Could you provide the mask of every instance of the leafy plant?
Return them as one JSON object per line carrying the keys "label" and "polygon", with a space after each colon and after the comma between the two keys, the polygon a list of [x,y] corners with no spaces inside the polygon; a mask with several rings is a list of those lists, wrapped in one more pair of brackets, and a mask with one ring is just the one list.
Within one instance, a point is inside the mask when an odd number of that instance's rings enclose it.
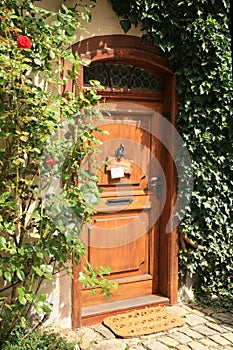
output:
{"label": "leafy plant", "polygon": [[12,334],[11,339],[4,344],[4,350],[29,350],[27,349],[36,350],[60,350],[58,349],[65,350],[78,350],[79,348],[77,343],[67,341],[59,335],[55,333],[47,332],[40,330],[31,331],[29,326],[24,328],[17,326]]}
{"label": "leafy plant", "polygon": [[[81,66],[89,63],[72,53],[71,46],[75,39],[75,31],[83,29],[80,23],[80,19],[90,20],[90,6],[68,8],[63,4],[57,14],[35,6],[35,0],[3,0],[0,9],[0,36],[1,40],[0,53],[0,177],[0,273],[1,283],[0,292],[2,297],[0,301],[0,342],[6,341],[18,323],[24,326],[32,313],[45,314],[51,312],[51,306],[47,301],[47,295],[39,293],[43,279],[52,279],[62,268],[72,275],[70,264],[73,256],[76,264],[85,253],[85,247],[78,235],[93,213],[93,205],[98,199],[98,189],[96,185],[96,177],[86,168],[81,166],[82,162],[94,148],[98,142],[92,132],[97,131],[96,124],[100,114],[93,108],[98,104],[99,98],[94,88],[80,91],[77,81]],[[52,195],[43,192],[44,188],[56,176],[61,180],[61,191]],[[54,136],[65,120],[68,127],[67,133],[58,137],[54,142]],[[102,290],[109,294],[109,284],[105,283]],[[99,282],[96,274],[91,281],[93,285]],[[73,90],[68,92],[66,88],[67,84],[72,84]],[[73,214],[66,216],[66,212]]]}
{"label": "leafy plant", "polygon": [[197,295],[203,295],[210,300],[214,294],[221,301],[223,296],[232,302],[233,288],[233,267],[232,263],[233,247],[232,212],[232,182],[230,176],[232,169],[232,131],[233,127],[232,108],[232,93],[233,87],[230,36],[230,1],[179,1],[168,2],[145,0],[127,1],[112,0],[113,9],[121,18],[120,24],[126,33],[131,26],[140,24],[143,32],[142,40],[152,40],[155,45],[161,49],[161,54],[167,58],[177,77],[177,89],[179,96],[179,114],[176,121],[180,133],[191,156],[194,178],[194,189],[190,207],[180,227],[183,236],[188,236],[189,240],[193,245],[182,242],[184,249],[180,251],[180,273],[198,274]]}

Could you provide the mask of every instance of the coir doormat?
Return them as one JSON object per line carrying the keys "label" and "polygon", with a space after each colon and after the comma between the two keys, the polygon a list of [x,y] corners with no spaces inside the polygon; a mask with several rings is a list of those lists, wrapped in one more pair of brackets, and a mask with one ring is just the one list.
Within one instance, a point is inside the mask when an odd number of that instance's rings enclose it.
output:
{"label": "coir doormat", "polygon": [[115,334],[121,337],[131,337],[149,334],[167,330],[176,327],[181,326],[185,323],[183,319],[170,313],[163,307],[155,307],[151,308],[146,308],[137,310],[108,317],[103,320],[104,325],[111,329]]}

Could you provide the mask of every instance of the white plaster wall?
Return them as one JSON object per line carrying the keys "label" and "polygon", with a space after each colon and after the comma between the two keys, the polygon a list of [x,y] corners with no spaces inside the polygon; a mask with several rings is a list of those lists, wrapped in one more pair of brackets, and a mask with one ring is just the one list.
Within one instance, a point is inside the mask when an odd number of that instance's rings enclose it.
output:
{"label": "white plaster wall", "polygon": [[[120,19],[115,13],[112,9],[111,0],[97,0],[96,6],[92,12],[92,21],[88,24],[84,23],[84,27],[88,30],[89,33],[83,33],[80,36],[80,40],[95,36],[103,35],[120,34],[124,33],[119,24]],[[143,36],[139,26],[135,27],[133,26],[130,30],[126,35]]]}
{"label": "white plaster wall", "polygon": [[54,277],[53,281],[45,280],[39,292],[47,294],[49,293],[48,302],[53,305],[52,311],[47,321],[43,324],[46,326],[56,325],[62,328],[71,328],[72,325],[71,322],[72,296],[71,291],[72,286],[72,282],[71,277],[67,275],[66,271],[62,271]]}
{"label": "white plaster wall", "polygon": [[[77,41],[79,41],[90,37],[104,35],[121,34],[125,34],[121,28],[119,23],[120,19],[115,13],[112,9],[111,0],[97,0],[96,3],[89,1],[83,2],[83,4],[90,4],[96,6],[91,10],[92,15],[92,19],[90,23],[84,22],[82,23],[87,32],[77,32]],[[53,11],[58,11],[63,1],[61,0],[42,0],[39,6],[47,9]],[[143,32],[140,30],[140,26],[134,27],[134,25],[126,35],[130,35],[137,36],[141,37]],[[67,0],[65,3],[66,6],[72,6],[74,5],[79,1],[73,0]]]}
{"label": "white plaster wall", "polygon": [[[45,325],[57,325],[63,328],[71,328],[72,294],[72,279],[63,272],[61,273],[55,277],[53,281],[45,281],[40,292],[43,293],[49,294],[49,302],[53,304],[53,309],[48,320],[46,321]],[[77,32],[76,42],[91,37],[103,35],[124,34],[119,23],[119,19],[112,9],[110,0],[97,0],[95,7],[92,11],[92,21],[89,23],[83,21],[83,25],[88,32],[78,31]],[[37,5],[51,11],[58,11],[62,3],[62,0],[44,0]],[[139,27],[133,27],[126,35],[141,36],[142,34]],[[64,5],[74,5],[77,0],[67,0]],[[85,2],[93,5],[93,2]]]}

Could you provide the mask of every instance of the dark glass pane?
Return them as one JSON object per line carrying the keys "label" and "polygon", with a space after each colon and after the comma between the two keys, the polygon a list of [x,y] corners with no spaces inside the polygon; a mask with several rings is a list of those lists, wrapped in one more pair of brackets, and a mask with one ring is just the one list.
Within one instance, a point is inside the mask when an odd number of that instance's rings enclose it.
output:
{"label": "dark glass pane", "polygon": [[105,68],[103,64],[99,64],[97,65],[93,65],[86,67],[84,67],[84,84],[85,86],[89,86],[90,84],[90,80],[98,80],[103,86],[108,87],[109,85],[107,76]]}
{"label": "dark glass pane", "polygon": [[109,71],[113,88],[128,88],[129,86],[129,82],[130,74],[133,68],[134,67],[130,65],[116,64],[108,64],[107,67]]}
{"label": "dark glass pane", "polygon": [[139,89],[156,90],[160,90],[161,88],[161,79],[152,74],[151,73],[139,68],[135,68],[131,82],[131,88],[134,89]]}
{"label": "dark glass pane", "polygon": [[[161,79],[157,77],[149,72],[131,65],[117,64],[106,64],[106,68],[104,64],[98,64],[100,65],[95,65],[84,68],[84,85],[90,85],[89,82],[91,80],[98,80],[104,87],[123,88],[149,90],[161,90]],[[108,79],[108,75],[110,76],[111,84]]]}

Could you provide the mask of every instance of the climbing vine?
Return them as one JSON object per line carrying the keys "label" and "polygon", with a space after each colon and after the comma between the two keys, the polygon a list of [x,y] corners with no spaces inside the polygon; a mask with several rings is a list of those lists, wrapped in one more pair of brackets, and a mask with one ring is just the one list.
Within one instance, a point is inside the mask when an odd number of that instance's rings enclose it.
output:
{"label": "climbing vine", "polygon": [[191,157],[194,176],[194,189],[190,206],[183,221],[180,226],[181,236],[180,267],[180,272],[198,275],[196,296],[205,295],[205,300],[212,301],[214,296],[220,302],[225,300],[229,304],[233,302],[233,266],[232,262],[233,250],[232,209],[232,182],[230,176],[232,169],[232,144],[233,116],[231,104],[233,90],[230,33],[230,0],[219,0],[189,1],[175,0],[171,2],[165,1],[143,0],[112,0],[113,9],[120,17],[120,25],[126,33],[132,25],[140,25],[142,29],[142,40],[152,40],[169,62],[177,77],[177,89],[179,96],[179,114],[176,121],[180,133],[185,141]]}

